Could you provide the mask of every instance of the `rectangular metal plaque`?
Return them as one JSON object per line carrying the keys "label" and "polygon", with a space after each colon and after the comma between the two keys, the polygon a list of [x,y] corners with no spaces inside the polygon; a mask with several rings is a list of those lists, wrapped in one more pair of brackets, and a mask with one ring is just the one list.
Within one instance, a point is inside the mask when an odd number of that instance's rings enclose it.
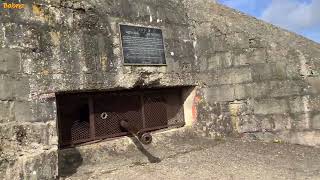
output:
{"label": "rectangular metal plaque", "polygon": [[120,25],[120,28],[122,44],[124,62],[125,64],[140,65],[164,65],[166,64],[164,47],[162,31],[161,29],[142,27],[125,25]]}

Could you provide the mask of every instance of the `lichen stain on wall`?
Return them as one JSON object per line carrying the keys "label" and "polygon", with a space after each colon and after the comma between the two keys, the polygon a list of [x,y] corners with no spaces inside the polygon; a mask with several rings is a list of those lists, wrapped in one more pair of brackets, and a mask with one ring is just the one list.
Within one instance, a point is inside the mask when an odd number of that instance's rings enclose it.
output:
{"label": "lichen stain on wall", "polygon": [[241,107],[241,104],[237,103],[233,103],[229,105],[229,108],[231,120],[234,132],[239,132],[240,128],[239,127],[239,118],[238,114],[239,114],[241,110],[240,111]]}
{"label": "lichen stain on wall", "polygon": [[48,17],[45,17],[44,11],[41,7],[40,5],[33,4],[32,7],[32,11],[36,18],[41,21],[44,22],[48,20]]}
{"label": "lichen stain on wall", "polygon": [[51,37],[51,42],[52,42],[54,46],[59,46],[60,44],[61,35],[60,32],[49,32],[49,33]]}
{"label": "lichen stain on wall", "polygon": [[[61,10],[55,7],[39,5],[40,4],[31,4],[33,5],[28,5],[27,4],[26,9],[28,12],[30,17],[31,15],[30,19],[34,19],[35,21],[39,21],[42,23],[47,23],[52,26],[56,25],[57,22],[61,21],[61,16],[60,12]],[[28,14],[25,14],[25,16],[28,16]],[[23,18],[25,18],[24,16]]]}

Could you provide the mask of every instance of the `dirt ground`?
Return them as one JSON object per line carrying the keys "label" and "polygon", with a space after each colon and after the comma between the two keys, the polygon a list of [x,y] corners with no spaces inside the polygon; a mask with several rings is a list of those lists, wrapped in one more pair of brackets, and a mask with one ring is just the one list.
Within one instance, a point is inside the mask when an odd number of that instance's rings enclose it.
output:
{"label": "dirt ground", "polygon": [[[144,149],[141,154],[149,156],[149,162],[141,162],[137,161],[126,165],[116,166],[112,168],[108,164],[113,162],[105,162],[106,164],[101,164],[79,167],[76,173],[65,179],[121,179],[119,180],[147,179],[231,179],[320,179],[320,148],[307,147],[296,145],[255,142],[245,142],[240,140],[215,141],[205,141],[205,143],[198,146],[191,145],[198,148],[186,149],[171,155],[158,159],[157,154],[153,154]],[[187,144],[182,140],[181,144],[177,143],[177,149]]]}

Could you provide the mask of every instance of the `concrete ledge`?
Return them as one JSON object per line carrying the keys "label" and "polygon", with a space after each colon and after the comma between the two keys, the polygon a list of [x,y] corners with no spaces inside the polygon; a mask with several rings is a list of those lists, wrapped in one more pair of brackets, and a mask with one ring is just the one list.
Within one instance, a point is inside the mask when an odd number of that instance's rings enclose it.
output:
{"label": "concrete ledge", "polygon": [[106,166],[111,169],[120,166],[122,166],[134,163],[155,163],[165,158],[173,156],[178,153],[182,153],[186,151],[192,151],[196,149],[203,148],[202,146],[207,140],[198,136],[189,128],[178,128],[180,129],[175,129],[152,133],[153,139],[152,144],[146,146],[141,144],[135,137],[124,137],[94,144],[59,150],[59,174],[64,177],[71,175],[77,172],[78,167],[95,165],[110,162]]}
{"label": "concrete ledge", "polygon": [[[162,159],[161,162],[153,163],[137,161],[127,164],[114,164],[118,162],[108,161],[101,164],[80,167],[76,173],[66,179],[70,180],[103,179],[173,179],[266,179],[319,179],[319,149],[315,148],[284,144],[253,142],[243,142],[238,140],[230,139],[226,141],[222,141],[208,140],[199,138],[181,141],[175,147],[190,145],[197,146],[199,149],[190,149],[182,151],[178,148],[175,154]],[[162,151],[171,152],[170,150],[162,149]],[[124,156],[123,161],[127,161]],[[114,165],[111,168],[110,164]]]}
{"label": "concrete ledge", "polygon": [[251,140],[257,140],[267,142],[288,143],[302,145],[307,146],[320,147],[320,131],[318,130],[310,130],[308,131],[290,131],[270,132],[262,132],[248,133],[244,133],[242,138],[244,139]]}

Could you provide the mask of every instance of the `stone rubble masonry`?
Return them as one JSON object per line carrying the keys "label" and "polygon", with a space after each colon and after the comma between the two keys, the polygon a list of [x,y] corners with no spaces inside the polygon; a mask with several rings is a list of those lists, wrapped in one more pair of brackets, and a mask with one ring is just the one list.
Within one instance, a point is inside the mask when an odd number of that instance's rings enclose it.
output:
{"label": "stone rubble masonry", "polygon": [[[55,92],[124,89],[143,87],[197,86],[196,98],[197,120],[192,130],[200,135],[216,138],[252,134],[261,139],[280,138],[284,141],[301,144],[319,146],[320,116],[319,108],[320,104],[320,45],[295,34],[268,24],[216,3],[211,0],[94,0],[25,0],[25,9],[15,10],[1,9],[0,16],[0,179],[14,179],[18,177],[29,179],[53,179],[57,176],[58,142],[56,124],[56,107]],[[134,66],[123,66],[122,61],[121,45],[119,37],[119,23],[156,27],[163,29],[166,52],[167,66],[160,67]],[[268,136],[260,135],[267,132]]]}
{"label": "stone rubble masonry", "polygon": [[[185,1],[191,21],[192,31],[195,35],[196,44],[195,51],[196,55],[200,61],[201,69],[206,75],[199,75],[200,78],[209,77],[211,81],[203,82],[201,92],[204,98],[202,105],[203,119],[199,116],[198,123],[199,129],[215,132],[206,132],[205,135],[219,133],[219,127],[207,129],[207,121],[213,117],[217,123],[222,119],[229,120],[233,130],[229,133],[242,135],[248,133],[270,132],[277,139],[282,132],[287,134],[280,137],[285,141],[308,145],[316,145],[318,141],[312,142],[318,137],[319,121],[319,102],[315,99],[319,98],[319,79],[320,45],[295,34],[263,22],[226,7],[219,5],[209,4],[207,0],[191,1]],[[302,132],[310,132],[307,136],[311,138],[302,138],[293,141],[294,137],[305,136]]]}

